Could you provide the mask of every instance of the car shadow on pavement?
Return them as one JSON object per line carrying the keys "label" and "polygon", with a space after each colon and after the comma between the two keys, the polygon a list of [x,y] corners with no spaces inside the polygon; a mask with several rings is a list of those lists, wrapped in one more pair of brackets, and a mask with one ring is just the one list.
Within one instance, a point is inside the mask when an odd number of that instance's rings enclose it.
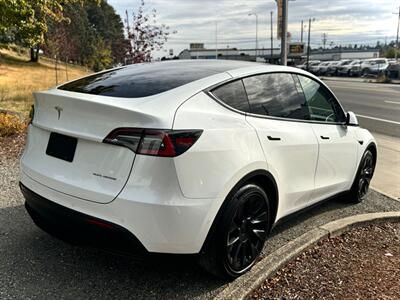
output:
{"label": "car shadow on pavement", "polygon": [[[0,298],[53,298],[62,296],[62,298],[82,298],[153,299],[212,298],[227,283],[208,274],[198,267],[193,256],[162,255],[144,259],[135,259],[113,255],[94,249],[72,246],[56,239],[43,232],[35,226],[22,205],[0,209]],[[391,210],[400,210],[400,203],[374,195],[368,197],[367,201],[358,205],[350,205],[338,199],[327,202],[304,213],[275,228],[265,248],[267,254],[314,227],[332,220],[357,213]]]}

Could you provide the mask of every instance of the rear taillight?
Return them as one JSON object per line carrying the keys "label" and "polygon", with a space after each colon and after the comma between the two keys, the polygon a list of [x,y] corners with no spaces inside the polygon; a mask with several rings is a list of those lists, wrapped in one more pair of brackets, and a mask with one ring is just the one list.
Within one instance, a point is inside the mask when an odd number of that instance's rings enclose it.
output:
{"label": "rear taillight", "polygon": [[128,148],[138,154],[167,157],[175,157],[187,151],[198,139],[202,133],[202,130],[169,130],[149,129],[127,128],[117,128],[110,133],[102,142],[106,143],[123,146]]}

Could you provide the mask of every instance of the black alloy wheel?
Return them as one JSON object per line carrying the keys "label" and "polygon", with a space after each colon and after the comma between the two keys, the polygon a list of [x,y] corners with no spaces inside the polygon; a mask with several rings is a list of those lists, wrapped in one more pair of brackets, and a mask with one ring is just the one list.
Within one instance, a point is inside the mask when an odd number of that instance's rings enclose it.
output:
{"label": "black alloy wheel", "polygon": [[270,229],[270,203],[266,192],[258,185],[251,183],[247,183],[229,195],[217,216],[206,242],[198,258],[199,264],[209,272],[223,279],[233,279],[240,276],[249,270],[256,262],[259,256],[262,251]]}
{"label": "black alloy wheel", "polygon": [[348,194],[348,201],[354,203],[358,203],[362,202],[365,198],[368,192],[369,188],[375,169],[376,159],[369,148],[365,152],[360,162],[357,174],[350,191]]}
{"label": "black alloy wheel", "polygon": [[363,160],[362,163],[359,176],[358,189],[358,197],[359,199],[363,199],[367,193],[369,188],[370,182],[371,182],[374,171],[375,163],[374,164],[374,159],[371,153],[369,151],[369,155],[365,155]]}
{"label": "black alloy wheel", "polygon": [[228,234],[227,233],[226,245],[227,265],[230,270],[234,272],[242,272],[254,263],[261,252],[265,241],[267,237],[268,219],[269,221],[267,203],[262,195],[258,193],[251,193],[237,208],[233,218],[232,218]]}

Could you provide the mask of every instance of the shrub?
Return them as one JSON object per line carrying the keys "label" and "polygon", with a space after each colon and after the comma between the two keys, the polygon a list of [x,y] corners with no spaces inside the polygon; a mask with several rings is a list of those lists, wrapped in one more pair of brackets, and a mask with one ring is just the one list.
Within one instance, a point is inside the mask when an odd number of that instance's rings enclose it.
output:
{"label": "shrub", "polygon": [[389,77],[385,73],[381,72],[382,73],[378,74],[376,82],[377,81],[379,83],[390,83],[391,81]]}
{"label": "shrub", "polygon": [[2,137],[11,136],[16,134],[21,133],[26,129],[27,125],[19,116],[13,114],[7,113],[0,113],[0,137]]}

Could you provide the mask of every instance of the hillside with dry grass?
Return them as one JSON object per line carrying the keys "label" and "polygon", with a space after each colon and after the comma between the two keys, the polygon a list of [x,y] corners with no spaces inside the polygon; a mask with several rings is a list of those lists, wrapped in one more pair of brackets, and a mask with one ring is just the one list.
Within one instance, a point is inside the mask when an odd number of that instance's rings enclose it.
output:
{"label": "hillside with dry grass", "polygon": [[[35,63],[29,62],[29,56],[23,51],[17,52],[7,49],[0,49],[0,110],[8,110],[20,113],[27,118],[30,108],[33,103],[33,92],[48,89],[56,85],[56,80],[55,61],[47,58],[41,58],[39,63]],[[62,63],[58,63],[58,84],[87,75],[89,72],[84,67]]]}

